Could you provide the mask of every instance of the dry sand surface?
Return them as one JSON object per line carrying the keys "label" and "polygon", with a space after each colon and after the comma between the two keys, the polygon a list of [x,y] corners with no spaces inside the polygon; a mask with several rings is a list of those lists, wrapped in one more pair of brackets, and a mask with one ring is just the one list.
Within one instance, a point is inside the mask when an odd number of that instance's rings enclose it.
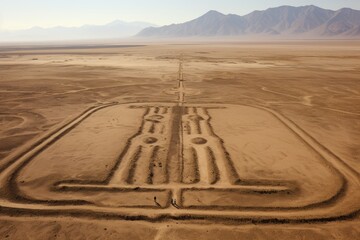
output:
{"label": "dry sand surface", "polygon": [[360,41],[339,41],[293,42],[270,43],[171,43],[109,46],[41,47],[0,47],[0,239],[278,239],[359,239],[360,233],[360,91]]}

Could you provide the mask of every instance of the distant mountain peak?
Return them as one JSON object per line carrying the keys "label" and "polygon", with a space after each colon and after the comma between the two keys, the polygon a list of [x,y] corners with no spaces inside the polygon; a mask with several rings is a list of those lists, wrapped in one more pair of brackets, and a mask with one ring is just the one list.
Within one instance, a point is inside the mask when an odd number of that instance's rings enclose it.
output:
{"label": "distant mountain peak", "polygon": [[209,11],[202,16],[224,16],[226,15],[220,12],[215,10],[211,10]]}
{"label": "distant mountain peak", "polygon": [[117,19],[118,20],[115,20],[105,25],[107,25],[108,26],[120,24],[124,24],[127,23],[121,20]]}
{"label": "distant mountain peak", "polygon": [[214,19],[216,20],[221,19],[225,17],[226,17],[226,15],[220,12],[213,10],[211,10],[209,11],[203,15],[196,19],[193,20],[202,19],[209,19],[214,20]]}
{"label": "distant mountain peak", "polygon": [[321,8],[314,5],[308,5],[304,7],[306,7],[312,9],[321,9]]}

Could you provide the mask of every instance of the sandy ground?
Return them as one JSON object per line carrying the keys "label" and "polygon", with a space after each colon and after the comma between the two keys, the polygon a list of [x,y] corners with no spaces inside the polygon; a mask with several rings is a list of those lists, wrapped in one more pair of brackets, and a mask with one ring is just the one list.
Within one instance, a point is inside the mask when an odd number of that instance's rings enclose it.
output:
{"label": "sandy ground", "polygon": [[359,211],[360,131],[360,43],[351,41],[337,42],[307,42],[268,43],[146,44],[137,46],[62,48],[12,49],[0,48],[0,237],[6,239],[270,239],[355,239],[360,233]]}

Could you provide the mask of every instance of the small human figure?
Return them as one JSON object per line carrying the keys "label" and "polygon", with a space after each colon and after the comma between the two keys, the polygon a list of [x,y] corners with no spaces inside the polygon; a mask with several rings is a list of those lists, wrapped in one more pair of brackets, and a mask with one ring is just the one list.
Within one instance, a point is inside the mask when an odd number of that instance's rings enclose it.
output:
{"label": "small human figure", "polygon": [[157,201],[156,195],[155,197],[154,195],[154,200],[155,204],[159,207],[161,207],[161,206]]}
{"label": "small human figure", "polygon": [[175,208],[179,209],[179,207],[176,202],[176,199],[171,199],[171,203]]}

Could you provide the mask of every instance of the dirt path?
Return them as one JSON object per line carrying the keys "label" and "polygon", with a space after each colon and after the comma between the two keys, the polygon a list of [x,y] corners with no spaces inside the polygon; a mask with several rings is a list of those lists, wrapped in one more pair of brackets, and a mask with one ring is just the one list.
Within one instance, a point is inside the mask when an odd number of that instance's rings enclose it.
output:
{"label": "dirt path", "polygon": [[[313,103],[312,102],[311,100],[312,96],[305,96],[302,98],[303,100],[298,103],[296,102],[292,102],[295,104],[300,104],[305,106],[318,108],[326,110],[344,114],[354,115],[356,116],[360,116],[360,113],[356,113],[342,110],[333,108],[323,107],[320,106]],[[281,95],[289,98],[301,100],[301,98],[302,97],[297,97],[292,95],[284,94],[286,93],[281,93],[276,91],[272,91],[264,87],[260,88],[264,91],[279,95]],[[333,92],[336,92],[334,91],[330,90]],[[335,93],[339,93],[341,92],[337,92]],[[282,103],[278,103],[276,104],[280,104]],[[330,88],[325,88],[328,89]],[[342,92],[341,93],[342,95]]]}

